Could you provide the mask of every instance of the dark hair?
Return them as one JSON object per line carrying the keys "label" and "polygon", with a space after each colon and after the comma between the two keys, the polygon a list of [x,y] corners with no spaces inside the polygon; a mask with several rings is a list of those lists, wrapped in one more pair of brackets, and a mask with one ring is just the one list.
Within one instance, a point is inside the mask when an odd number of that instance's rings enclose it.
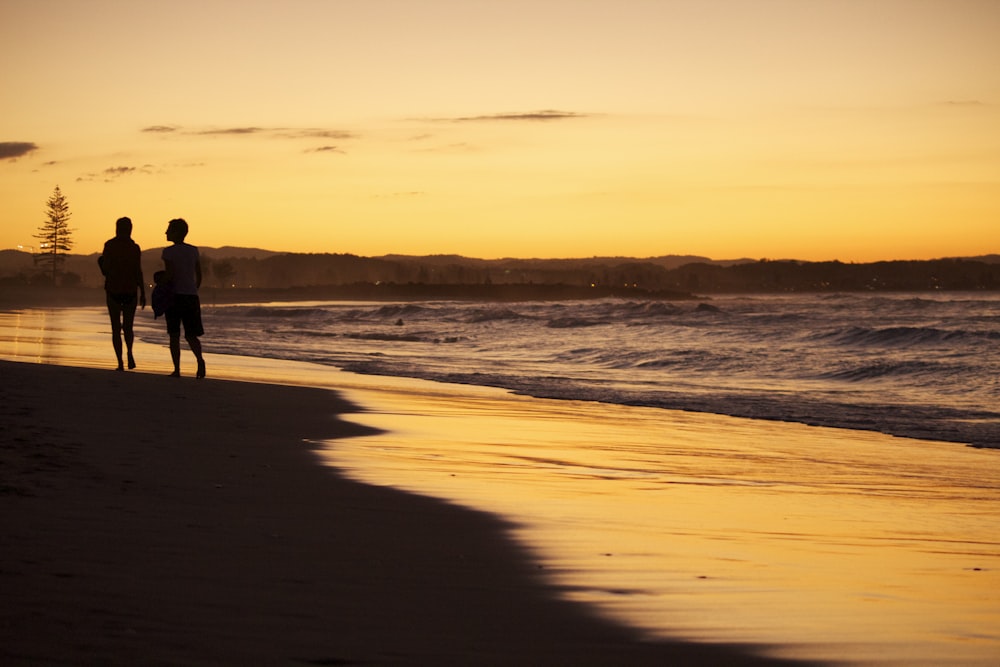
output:
{"label": "dark hair", "polygon": [[120,217],[116,222],[116,231],[120,232],[125,231],[132,231],[132,220],[128,217]]}
{"label": "dark hair", "polygon": [[187,222],[181,218],[177,218],[169,221],[168,226],[168,230],[175,230],[180,232],[181,238],[185,238],[189,230]]}

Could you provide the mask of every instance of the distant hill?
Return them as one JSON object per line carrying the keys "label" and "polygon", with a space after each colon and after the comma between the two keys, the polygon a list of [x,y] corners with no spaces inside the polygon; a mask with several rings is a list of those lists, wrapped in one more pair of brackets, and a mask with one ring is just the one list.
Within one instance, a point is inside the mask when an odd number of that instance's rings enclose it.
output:
{"label": "distant hill", "polygon": [[[288,254],[279,252],[255,248],[251,248],[232,246],[226,246],[218,248],[199,246],[199,250],[202,255],[213,258],[218,258],[265,259],[277,255]],[[163,246],[143,250],[143,259],[154,257],[158,262],[162,254]]]}
{"label": "distant hill", "polygon": [[[288,254],[285,253],[255,248],[250,248],[231,246],[218,247],[220,248],[203,247],[199,247],[200,252],[205,255],[215,258],[229,258],[231,257],[238,258],[264,259],[276,255]],[[155,251],[158,258],[163,248],[157,248]]]}
{"label": "distant hill", "polygon": [[644,258],[634,258],[618,256],[597,256],[586,258],[565,258],[557,259],[535,258],[504,258],[492,260],[471,258],[458,255],[432,255],[420,256],[398,255],[385,255],[377,258],[389,261],[411,262],[418,261],[429,265],[444,266],[464,263],[469,265],[486,266],[491,265],[516,266],[520,267],[541,265],[571,267],[621,264],[635,262],[647,262],[671,269],[693,263],[704,263],[725,266],[755,261],[750,259],[722,260],[714,260],[706,257],[689,255],[672,255]]}
{"label": "distant hill", "polygon": [[947,259],[957,260],[978,261],[990,264],[1000,264],[1000,254],[987,254],[989,255],[984,255],[972,257],[958,258],[949,258]]}
{"label": "distant hill", "polygon": [[[921,261],[898,261],[857,264],[837,262],[804,262],[793,260],[713,260],[703,257],[670,255],[646,258],[604,257],[555,259],[527,258],[480,259],[453,255],[363,257],[349,254],[311,253],[282,253],[260,249],[228,246],[220,248],[201,247],[206,287],[278,290],[328,288],[350,286],[354,293],[368,292],[361,285],[383,286],[382,294],[453,294],[498,293],[497,286],[528,286],[528,290],[503,290],[507,294],[535,292],[558,293],[552,290],[539,290],[539,286],[561,286],[566,294],[582,288],[606,294],[630,290],[637,296],[655,294],[748,292],[896,290],[903,291],[1000,289],[1000,254]],[[48,276],[36,266],[32,254],[16,250],[4,250],[0,252],[0,286],[44,284]],[[104,282],[97,266],[98,253],[67,256],[63,267],[70,285],[99,288]],[[162,266],[160,247],[143,251],[143,271],[148,282]],[[451,290],[440,286],[480,286],[484,289]],[[422,286],[418,291],[400,286]]]}

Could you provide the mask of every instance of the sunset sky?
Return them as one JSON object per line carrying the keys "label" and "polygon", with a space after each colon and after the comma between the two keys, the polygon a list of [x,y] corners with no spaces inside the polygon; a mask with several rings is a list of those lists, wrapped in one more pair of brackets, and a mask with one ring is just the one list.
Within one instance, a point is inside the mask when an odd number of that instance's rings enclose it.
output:
{"label": "sunset sky", "polygon": [[454,253],[483,258],[695,254],[721,259],[738,257],[857,261],[965,256],[1000,252],[1000,0],[280,0],[3,0],[0,4],[0,248],[35,245],[48,198],[57,184],[69,201],[77,253],[98,252],[121,215],[133,217],[136,239],[145,249],[163,245],[167,220],[184,216],[191,225],[190,243],[203,246],[237,245],[298,252],[342,252],[362,255]]}

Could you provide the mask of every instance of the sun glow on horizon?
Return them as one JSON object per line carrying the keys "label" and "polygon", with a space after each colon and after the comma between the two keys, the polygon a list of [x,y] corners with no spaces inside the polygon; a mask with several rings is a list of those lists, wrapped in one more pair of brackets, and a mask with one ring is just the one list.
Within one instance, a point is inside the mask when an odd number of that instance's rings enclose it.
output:
{"label": "sun glow on horizon", "polygon": [[167,219],[180,216],[191,222],[191,243],[213,247],[231,245],[292,252],[456,254],[482,258],[692,255],[858,261],[968,256],[1000,251],[1000,46],[1000,5],[988,1],[858,4],[774,0],[728,5],[692,2],[527,2],[323,3],[301,0],[245,11],[234,1],[181,2],[169,10],[110,0],[79,6],[14,0],[3,7],[3,54],[21,66],[3,75],[8,103],[0,135],[1,249],[28,243],[42,221],[45,200],[57,184],[70,202],[76,253],[97,252],[121,214],[134,218],[136,240],[144,247],[162,246]]}

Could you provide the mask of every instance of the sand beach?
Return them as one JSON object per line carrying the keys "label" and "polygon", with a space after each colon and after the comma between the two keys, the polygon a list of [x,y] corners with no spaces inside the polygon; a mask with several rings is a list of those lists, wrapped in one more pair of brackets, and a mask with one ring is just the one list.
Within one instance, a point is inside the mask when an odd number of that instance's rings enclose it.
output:
{"label": "sand beach", "polygon": [[0,579],[5,597],[0,625],[0,660],[7,665],[83,664],[176,665],[219,664],[770,664],[735,649],[681,643],[641,642],[638,632],[602,619],[583,606],[559,600],[526,552],[508,538],[503,521],[435,500],[346,480],[317,463],[315,452],[303,439],[353,437],[364,430],[337,417],[356,408],[328,390],[219,380],[174,379],[151,373],[127,373],[50,365],[0,362],[0,405],[3,420],[0,518],[4,543]]}
{"label": "sand beach", "polygon": [[11,310],[0,315],[0,496],[0,590],[0,662],[16,665],[579,664],[882,664],[988,665],[996,657],[1000,542],[993,516],[1000,505],[1000,470],[994,452],[834,429],[510,396],[501,391],[347,374],[328,367],[209,353],[209,379],[169,378],[167,349],[155,343],[158,327],[143,325],[137,372],[114,372],[101,308]]}

